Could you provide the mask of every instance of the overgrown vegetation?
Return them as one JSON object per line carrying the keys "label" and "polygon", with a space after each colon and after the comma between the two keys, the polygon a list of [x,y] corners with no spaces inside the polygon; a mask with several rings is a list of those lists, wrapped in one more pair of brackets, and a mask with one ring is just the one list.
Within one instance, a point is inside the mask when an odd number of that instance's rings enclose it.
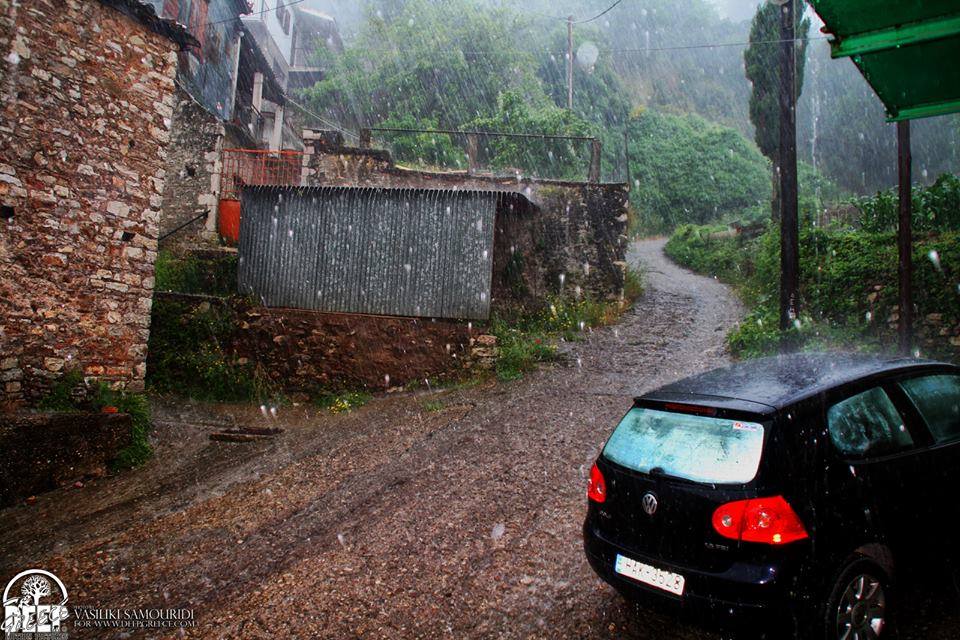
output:
{"label": "overgrown vegetation", "polygon": [[[796,318],[789,337],[806,349],[840,346],[869,350],[884,350],[895,344],[898,264],[895,233],[878,223],[887,219],[888,193],[857,202],[868,221],[879,221],[875,228],[862,229],[838,226],[818,228],[806,217],[800,232],[801,272],[801,317]],[[733,354],[746,358],[776,352],[781,336],[778,326],[779,276],[779,227],[771,224],[761,236],[752,239],[733,234],[723,226],[681,226],[668,242],[666,252],[678,263],[736,286],[750,310],[744,322],[727,337]],[[916,217],[936,222],[940,231],[915,234],[913,246],[914,275],[913,290],[921,352],[927,355],[956,358],[957,348],[949,343],[960,326],[960,226],[955,217],[955,177],[942,176],[932,188],[915,190],[914,201],[921,204]]]}
{"label": "overgrown vegetation", "polygon": [[39,410],[55,412],[100,412],[106,409],[129,415],[132,423],[131,436],[131,443],[119,452],[116,459],[111,462],[111,466],[116,470],[136,467],[141,465],[152,456],[152,448],[149,442],[150,410],[146,396],[111,389],[107,383],[101,381],[91,384],[86,383],[81,373],[75,369],[65,373],[51,388],[49,392],[38,404]]}
{"label": "overgrown vegetation", "polygon": [[216,253],[216,259],[204,259],[195,253],[180,254],[169,250],[160,250],[155,265],[155,290],[160,291],[170,291],[190,294],[229,295],[236,292],[237,270],[237,255]]}
{"label": "overgrown vegetation", "polygon": [[[914,186],[912,190],[912,226],[915,233],[932,232],[947,230],[960,230],[960,177],[950,174],[942,174],[931,187]],[[864,231],[883,232],[896,230],[898,225],[898,206],[899,198],[897,188],[879,192],[874,196],[855,199],[855,205],[860,213],[858,220],[859,225]]]}
{"label": "overgrown vegetation", "polygon": [[162,393],[175,393],[200,400],[225,401],[267,400],[276,394],[270,384],[253,365],[232,360],[225,355],[226,347],[238,321],[233,305],[210,302],[201,303],[158,297],[153,304],[147,366],[147,384],[152,390]]}

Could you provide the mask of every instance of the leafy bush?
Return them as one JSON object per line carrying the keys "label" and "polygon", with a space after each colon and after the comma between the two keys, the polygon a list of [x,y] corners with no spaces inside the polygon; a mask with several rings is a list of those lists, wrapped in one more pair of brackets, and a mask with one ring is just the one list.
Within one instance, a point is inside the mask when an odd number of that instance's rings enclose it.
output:
{"label": "leafy bush", "polygon": [[[942,174],[931,187],[914,186],[912,190],[912,227],[915,232],[925,232],[949,230],[960,230],[960,177],[950,174]],[[897,188],[879,192],[874,196],[855,199],[854,204],[860,212],[858,223],[864,231],[877,232],[893,231],[898,228],[899,210],[899,197]]]}
{"label": "leafy bush", "polygon": [[[589,143],[585,141],[519,138],[491,136],[480,138],[480,162],[494,169],[517,169],[543,177],[558,179],[586,179],[590,155]],[[591,131],[587,123],[574,113],[549,103],[531,106],[519,92],[505,91],[499,95],[496,110],[491,115],[473,120],[467,128],[483,131],[534,133],[563,136],[589,136]]]}
{"label": "leafy bush", "polygon": [[[395,159],[399,162],[424,167],[436,167],[461,169],[467,166],[465,151],[457,146],[449,135],[430,133],[389,133],[385,132],[380,134],[387,143]],[[435,118],[423,118],[418,120],[408,113],[399,116],[393,115],[381,123],[380,127],[403,129],[436,129],[440,126]]]}

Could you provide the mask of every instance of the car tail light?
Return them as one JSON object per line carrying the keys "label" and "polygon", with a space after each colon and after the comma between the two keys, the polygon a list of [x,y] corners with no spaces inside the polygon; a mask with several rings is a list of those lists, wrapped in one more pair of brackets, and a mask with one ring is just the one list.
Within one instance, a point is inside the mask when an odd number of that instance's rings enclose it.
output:
{"label": "car tail light", "polygon": [[591,468],[587,491],[587,497],[594,502],[601,503],[605,501],[607,491],[605,481],[603,475],[595,463]]}
{"label": "car tail light", "polygon": [[713,514],[712,523],[715,530],[721,536],[735,540],[777,545],[784,544],[807,538],[808,534],[796,513],[782,495],[729,502],[718,507]]}

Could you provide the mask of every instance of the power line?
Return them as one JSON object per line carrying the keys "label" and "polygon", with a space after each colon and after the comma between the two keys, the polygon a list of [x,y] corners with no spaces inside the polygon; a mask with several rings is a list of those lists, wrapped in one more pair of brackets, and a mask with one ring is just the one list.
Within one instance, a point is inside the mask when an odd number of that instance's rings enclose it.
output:
{"label": "power line", "polygon": [[[718,48],[742,46],[749,46],[753,44],[776,44],[786,42],[818,41],[829,40],[828,36],[797,38],[790,40],[766,40],[719,43],[706,43],[691,45],[681,45],[660,47],[600,49],[600,52],[610,54],[655,52],[694,49]],[[468,50],[444,48],[442,49],[430,49],[430,51],[440,53],[460,53],[464,55],[491,56],[501,56],[505,54],[528,54],[532,55],[545,54],[561,57],[566,55],[566,51],[543,49],[509,49],[487,50]],[[416,50],[393,47],[386,47],[368,50],[379,53],[398,53],[412,52]],[[297,47],[298,50],[313,49],[306,47]]]}
{"label": "power line", "polygon": [[591,22],[601,17],[607,13],[620,4],[624,0],[617,0],[613,4],[606,9],[600,13],[591,18],[582,20],[572,21],[572,24],[583,24]]}
{"label": "power line", "polygon": [[302,111],[322,123],[338,131],[354,138],[358,139],[361,137],[356,133],[344,128],[336,123],[333,122],[326,119],[312,111],[297,101],[293,99],[287,94],[283,93],[285,100],[289,102]]}
{"label": "power line", "polygon": [[752,42],[709,43],[694,45],[684,45],[661,47],[654,47],[634,49],[612,49],[606,50],[606,53],[636,53],[679,50],[714,48],[730,47],[737,46],[749,46],[755,44],[775,44],[787,42],[817,41],[822,40],[829,40],[828,36],[816,37],[770,40],[760,40]]}
{"label": "power line", "polygon": [[238,19],[261,15],[274,11],[278,8],[284,8],[299,4],[306,0],[291,0],[287,3],[278,5],[272,8],[267,8],[261,11],[247,14],[239,15],[236,17],[207,23],[207,26],[211,26],[234,21]]}

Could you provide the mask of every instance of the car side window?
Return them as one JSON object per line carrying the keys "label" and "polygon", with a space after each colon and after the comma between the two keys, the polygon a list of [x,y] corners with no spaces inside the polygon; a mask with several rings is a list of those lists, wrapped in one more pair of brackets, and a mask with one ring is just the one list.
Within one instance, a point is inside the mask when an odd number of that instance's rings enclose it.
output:
{"label": "car side window", "polygon": [[913,440],[905,427],[903,419],[883,389],[878,387],[851,397],[832,406],[828,412],[828,426],[831,439],[839,451],[844,455],[856,457],[869,457],[893,453],[913,446]]}
{"label": "car side window", "polygon": [[933,375],[906,380],[899,384],[926,422],[936,443],[941,443],[960,440],[960,375]]}

